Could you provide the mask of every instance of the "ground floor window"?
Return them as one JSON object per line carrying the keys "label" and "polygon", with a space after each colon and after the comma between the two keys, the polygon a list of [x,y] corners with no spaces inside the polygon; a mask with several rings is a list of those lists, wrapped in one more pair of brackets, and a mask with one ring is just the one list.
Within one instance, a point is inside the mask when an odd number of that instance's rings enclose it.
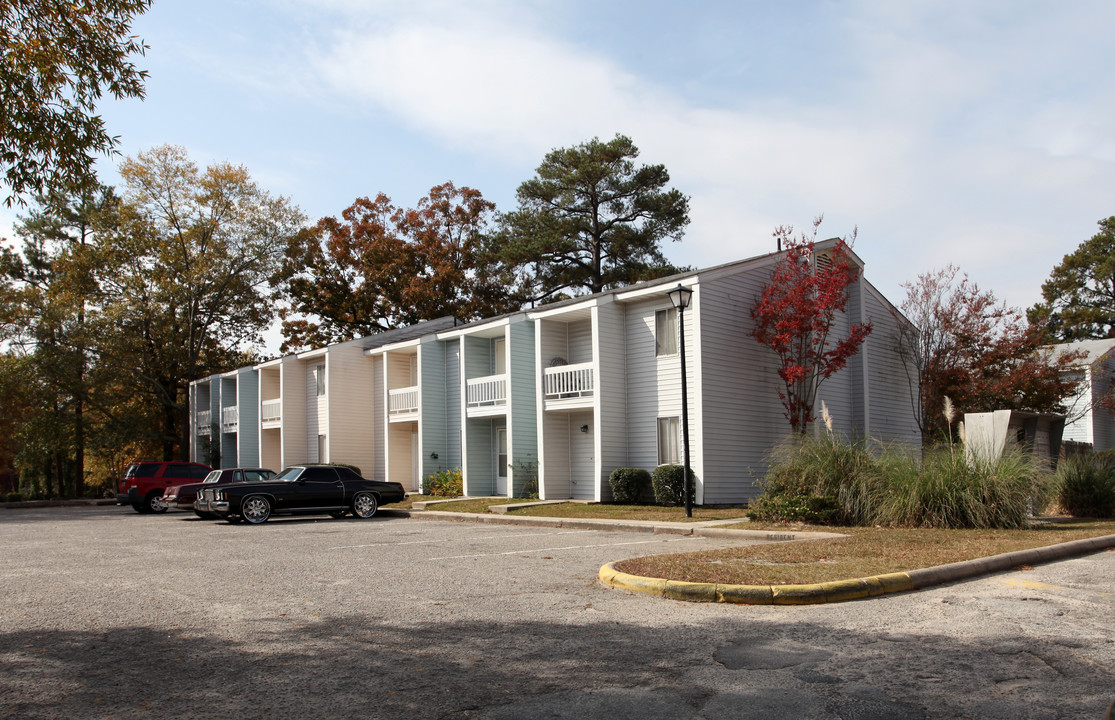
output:
{"label": "ground floor window", "polygon": [[679,417],[674,416],[657,418],[658,458],[658,465],[680,464],[681,430]]}

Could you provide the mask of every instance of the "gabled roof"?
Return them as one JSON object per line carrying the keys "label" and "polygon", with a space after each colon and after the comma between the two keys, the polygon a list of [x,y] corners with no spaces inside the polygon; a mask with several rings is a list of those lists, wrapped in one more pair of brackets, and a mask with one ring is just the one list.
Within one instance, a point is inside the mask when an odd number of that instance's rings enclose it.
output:
{"label": "gabled roof", "polygon": [[1047,346],[1052,350],[1056,357],[1072,351],[1081,351],[1085,353],[1085,357],[1076,361],[1074,365],[1080,367],[1092,365],[1110,352],[1115,346],[1115,339],[1102,339],[1098,340],[1084,340]]}

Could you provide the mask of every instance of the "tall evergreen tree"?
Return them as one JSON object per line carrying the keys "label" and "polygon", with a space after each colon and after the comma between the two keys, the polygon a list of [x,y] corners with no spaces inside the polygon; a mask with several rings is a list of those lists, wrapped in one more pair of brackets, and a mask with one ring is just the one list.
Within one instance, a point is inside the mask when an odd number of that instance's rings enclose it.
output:
{"label": "tall evergreen tree", "polygon": [[688,223],[689,199],[676,189],[668,189],[669,175],[664,165],[635,165],[639,151],[629,137],[618,135],[605,143],[596,138],[570,148],[555,149],[546,155],[533,178],[521,184],[517,191],[518,209],[500,217],[500,228],[490,244],[492,255],[521,275],[525,292],[533,302],[543,302],[565,295],[589,293],[678,272],[662,255],[662,240],[680,240]]}
{"label": "tall evergreen tree", "polygon": [[1099,232],[1065,256],[1042,285],[1043,301],[1027,310],[1028,321],[1045,331],[1047,341],[1068,342],[1084,339],[1115,338],[1115,215],[1099,222]]}

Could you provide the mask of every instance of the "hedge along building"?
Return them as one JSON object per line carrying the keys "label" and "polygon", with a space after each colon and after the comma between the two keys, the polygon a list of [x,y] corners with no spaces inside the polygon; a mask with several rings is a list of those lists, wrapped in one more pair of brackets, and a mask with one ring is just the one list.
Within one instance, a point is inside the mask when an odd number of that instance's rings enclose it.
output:
{"label": "hedge along building", "polygon": [[[536,485],[542,499],[610,500],[609,474],[617,467],[653,467],[682,462],[680,332],[685,336],[691,462],[698,504],[742,503],[756,497],[771,448],[791,434],[780,402],[777,357],[753,338],[751,310],[781,253],[773,253],[712,268],[684,273],[460,326],[425,323],[384,334],[258,364],[260,459],[263,465],[321,460],[356,464],[370,477],[398,482],[415,492],[425,477],[440,469],[462,468],[466,495],[515,496]],[[846,368],[825,381],[818,394],[834,418],[834,429],[844,437],[921,443],[913,413],[916,376],[905,367],[896,350],[897,330],[907,320],[862,276],[849,288],[848,310],[837,317],[834,339],[852,323],[872,322],[874,330]],[[694,291],[682,326],[666,292],[680,284]],[[304,399],[320,387],[308,368],[322,369],[327,412]],[[271,410],[281,398],[280,438],[269,439],[264,433],[277,423]],[[834,240],[816,244],[817,257],[824,259]],[[204,412],[205,393],[196,391],[197,410]]]}

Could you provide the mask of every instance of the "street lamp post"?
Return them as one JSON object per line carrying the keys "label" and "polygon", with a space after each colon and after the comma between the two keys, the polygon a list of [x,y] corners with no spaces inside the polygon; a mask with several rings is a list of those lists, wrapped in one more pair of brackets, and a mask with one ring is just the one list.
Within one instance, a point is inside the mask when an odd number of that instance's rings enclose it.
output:
{"label": "street lamp post", "polygon": [[678,323],[681,377],[682,428],[683,442],[683,464],[684,480],[683,489],[685,500],[685,517],[692,517],[692,484],[690,468],[690,454],[688,420],[687,385],[686,360],[685,351],[684,310],[689,306],[693,290],[679,284],[667,293],[678,312]]}

